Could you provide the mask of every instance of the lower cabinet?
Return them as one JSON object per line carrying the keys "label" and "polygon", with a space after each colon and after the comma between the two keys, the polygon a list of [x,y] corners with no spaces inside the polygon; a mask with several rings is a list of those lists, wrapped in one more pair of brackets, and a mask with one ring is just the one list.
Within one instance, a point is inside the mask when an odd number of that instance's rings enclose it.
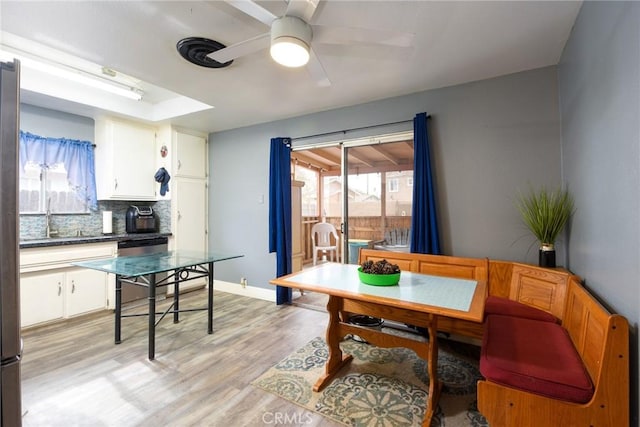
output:
{"label": "lower cabinet", "polygon": [[57,272],[48,272],[46,273],[25,273],[20,275],[20,298],[21,326],[24,327],[52,320],[64,318],[64,295],[65,273]]}
{"label": "lower cabinet", "polygon": [[107,307],[107,273],[92,270],[71,268],[44,272],[23,273],[20,278],[21,306],[21,328],[41,323],[104,309]]}
{"label": "lower cabinet", "polygon": [[67,317],[98,310],[105,309],[107,305],[107,273],[85,269],[79,269],[66,273],[65,294],[65,312]]}
{"label": "lower cabinet", "polygon": [[100,271],[76,267],[72,263],[76,261],[109,258],[116,255],[117,245],[114,241],[104,243],[69,245],[20,249],[20,296],[21,326],[26,327],[95,311],[108,309],[109,305],[109,295],[114,295],[114,276]]}

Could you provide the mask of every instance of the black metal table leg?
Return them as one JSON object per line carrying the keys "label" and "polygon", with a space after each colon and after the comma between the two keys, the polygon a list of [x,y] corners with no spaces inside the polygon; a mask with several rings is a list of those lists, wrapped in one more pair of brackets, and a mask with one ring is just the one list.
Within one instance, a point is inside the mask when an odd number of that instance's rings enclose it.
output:
{"label": "black metal table leg", "polygon": [[148,344],[149,360],[154,360],[155,356],[155,339],[156,297],[156,273],[151,273],[150,278],[148,291],[149,309],[149,331]]}
{"label": "black metal table leg", "polygon": [[116,275],[115,300],[115,344],[121,343],[121,319],[122,289],[121,275]]}
{"label": "black metal table leg", "polygon": [[179,321],[179,284],[180,278],[178,270],[177,269],[174,273],[174,319],[174,323],[178,323]]}
{"label": "black metal table leg", "polygon": [[214,284],[213,280],[214,274],[214,263],[209,261],[208,266],[208,334],[213,334],[213,292]]}

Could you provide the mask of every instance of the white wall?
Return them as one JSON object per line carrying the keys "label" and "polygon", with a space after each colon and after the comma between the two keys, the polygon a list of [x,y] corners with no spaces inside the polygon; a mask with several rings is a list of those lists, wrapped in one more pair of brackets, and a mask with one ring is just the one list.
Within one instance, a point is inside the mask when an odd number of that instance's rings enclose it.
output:
{"label": "white wall", "polygon": [[74,139],[93,142],[95,138],[94,131],[94,120],[90,118],[25,104],[21,104],[20,109],[20,129],[44,137]]}
{"label": "white wall", "polygon": [[[413,119],[415,113],[425,111],[431,115],[429,124],[440,207],[440,225],[443,251],[450,255],[537,262],[537,244],[521,223],[514,201],[518,191],[526,191],[529,184],[554,186],[560,184],[560,133],[555,66],[498,78],[409,95],[210,135],[211,186],[210,191],[210,248],[217,251],[241,253],[246,257],[232,263],[221,263],[216,266],[216,278],[237,283],[241,277],[247,277],[250,285],[269,288],[268,281],[275,276],[275,254],[268,254],[268,187],[270,138],[278,136],[302,137],[308,135]],[[347,136],[372,135],[389,130],[372,129]],[[560,241],[558,261],[563,262],[563,245]]]}
{"label": "white wall", "polygon": [[586,286],[610,309],[627,317],[631,326],[631,339],[632,425],[638,425],[638,384],[640,380],[638,362],[639,347],[637,330],[640,319],[640,2],[585,2],[579,14],[559,66],[559,86],[562,123],[562,159],[563,175],[576,199],[576,211],[571,224],[568,265],[572,271],[584,278]]}

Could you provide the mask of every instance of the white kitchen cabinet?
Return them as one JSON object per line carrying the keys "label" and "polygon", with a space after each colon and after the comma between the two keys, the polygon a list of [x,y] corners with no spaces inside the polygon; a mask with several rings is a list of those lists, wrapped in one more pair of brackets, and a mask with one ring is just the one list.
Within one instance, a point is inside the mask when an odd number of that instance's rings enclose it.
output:
{"label": "white kitchen cabinet", "polygon": [[[172,216],[174,220],[173,233],[173,249],[179,251],[207,251],[208,245],[207,186],[206,180],[177,177],[174,187],[175,191],[171,204],[176,207]],[[181,286],[181,290],[187,290],[202,286],[207,283],[204,278],[187,282]],[[172,288],[167,290],[171,294]]]}
{"label": "white kitchen cabinet", "polygon": [[[165,167],[171,175],[170,190],[163,198],[171,198],[171,215],[172,249],[180,251],[208,251],[208,147],[206,134],[186,129],[166,125],[159,128],[157,148],[159,166]],[[187,290],[205,285],[206,281],[202,279],[188,282],[181,286],[180,290]],[[170,286],[167,291],[170,296],[173,290]],[[164,157],[162,147],[166,148]]]}
{"label": "white kitchen cabinet", "polygon": [[25,327],[45,322],[74,316],[106,308],[107,302],[106,294],[107,274],[102,272],[76,268],[48,271],[43,273],[35,272],[22,274],[20,278],[21,306],[21,326]]}
{"label": "white kitchen cabinet", "polygon": [[176,177],[181,177],[200,178],[205,179],[207,176],[207,140],[203,137],[175,130],[174,132],[175,148],[175,173]]}
{"label": "white kitchen cabinet", "polygon": [[96,119],[95,127],[96,131],[95,138],[96,181],[98,200],[125,200],[129,201],[156,200],[157,184],[154,177],[157,170],[156,155],[156,128],[147,125],[107,118]]}
{"label": "white kitchen cabinet", "polygon": [[66,302],[65,311],[66,317],[69,317],[93,311],[104,309],[107,305],[107,274],[103,272],[86,269],[74,269],[66,272],[65,289]]}
{"label": "white kitchen cabinet", "polygon": [[177,251],[205,251],[207,247],[207,207],[206,203],[207,199],[207,184],[201,180],[179,179],[176,184],[176,194],[174,197],[174,202],[178,207],[177,212],[174,244]]}
{"label": "white kitchen cabinet", "polygon": [[65,274],[62,272],[48,272],[46,273],[25,273],[20,276],[20,296],[21,326],[24,327],[44,322],[64,318],[64,288]]}
{"label": "white kitchen cabinet", "polygon": [[20,254],[21,327],[25,327],[108,308],[108,295],[114,292],[114,277],[104,272],[76,267],[70,264],[77,261],[112,257],[116,255],[117,245],[114,241],[107,243],[68,245],[22,249]]}

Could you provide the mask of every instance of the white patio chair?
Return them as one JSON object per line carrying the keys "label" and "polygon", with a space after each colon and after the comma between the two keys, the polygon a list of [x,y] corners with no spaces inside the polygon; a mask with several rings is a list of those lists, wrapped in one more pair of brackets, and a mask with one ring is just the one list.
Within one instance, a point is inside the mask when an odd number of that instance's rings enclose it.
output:
{"label": "white patio chair", "polygon": [[[339,262],[339,244],[340,238],[335,228],[332,224],[323,222],[324,223],[317,223],[312,227],[311,232],[313,255],[313,265],[317,265],[317,256],[319,251],[321,251],[323,256],[326,255],[328,260],[334,259],[334,260]],[[334,243],[330,238],[333,236]]]}

